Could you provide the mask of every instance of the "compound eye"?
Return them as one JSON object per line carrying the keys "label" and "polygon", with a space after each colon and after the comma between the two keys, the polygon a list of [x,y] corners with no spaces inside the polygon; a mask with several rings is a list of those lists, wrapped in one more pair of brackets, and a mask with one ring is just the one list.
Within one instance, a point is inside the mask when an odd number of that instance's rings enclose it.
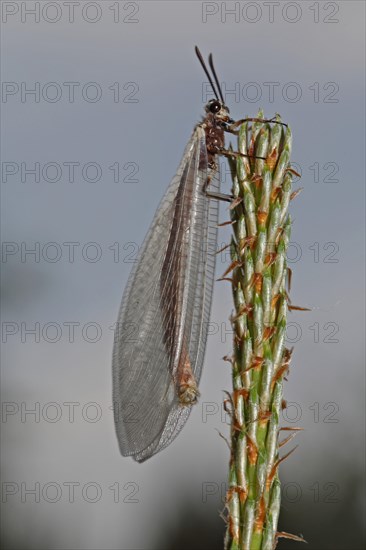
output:
{"label": "compound eye", "polygon": [[215,114],[219,112],[221,109],[221,103],[218,101],[214,101],[210,104],[209,108],[210,112]]}

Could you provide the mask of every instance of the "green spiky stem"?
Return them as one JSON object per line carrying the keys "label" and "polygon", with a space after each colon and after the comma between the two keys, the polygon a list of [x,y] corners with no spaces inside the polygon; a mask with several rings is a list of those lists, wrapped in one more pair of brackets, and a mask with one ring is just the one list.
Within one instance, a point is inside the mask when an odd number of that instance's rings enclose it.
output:
{"label": "green spiky stem", "polygon": [[[249,157],[241,157],[232,163],[234,206],[231,211],[233,234],[231,245],[231,258],[232,286],[235,310],[232,320],[234,331],[234,352],[232,360],[233,390],[231,397],[231,451],[227,500],[228,519],[225,546],[227,550],[271,550],[275,547],[281,495],[278,473],[279,457],[279,424],[282,402],[283,378],[288,368],[291,352],[285,348],[285,338],[288,297],[286,291],[287,270],[286,253],[290,236],[291,221],[288,211],[291,194],[292,174],[289,163],[291,150],[291,130],[283,125],[271,122],[245,122],[240,126],[237,151]],[[258,118],[263,120],[263,112],[259,111]],[[278,114],[275,122],[282,122]],[[252,157],[264,157],[264,160]]]}

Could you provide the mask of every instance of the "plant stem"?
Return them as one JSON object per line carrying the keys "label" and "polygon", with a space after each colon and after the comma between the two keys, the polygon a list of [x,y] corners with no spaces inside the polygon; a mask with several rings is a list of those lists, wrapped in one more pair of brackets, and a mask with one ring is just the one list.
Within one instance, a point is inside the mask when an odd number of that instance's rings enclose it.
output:
{"label": "plant stem", "polygon": [[[227,499],[228,521],[225,543],[226,550],[272,550],[276,545],[281,492],[278,474],[279,458],[279,437],[283,379],[289,367],[291,351],[285,347],[285,337],[288,302],[286,283],[288,276],[286,253],[290,236],[291,220],[288,213],[293,173],[290,168],[291,132],[281,121],[278,114],[274,122],[244,122],[239,130],[238,151],[250,157],[241,157],[231,164],[233,175],[233,193],[236,206],[231,211],[233,234],[231,245],[232,287],[235,310],[232,320],[234,332],[234,351],[232,361],[233,390],[231,396],[231,451]],[[261,110],[257,118],[264,119]]]}

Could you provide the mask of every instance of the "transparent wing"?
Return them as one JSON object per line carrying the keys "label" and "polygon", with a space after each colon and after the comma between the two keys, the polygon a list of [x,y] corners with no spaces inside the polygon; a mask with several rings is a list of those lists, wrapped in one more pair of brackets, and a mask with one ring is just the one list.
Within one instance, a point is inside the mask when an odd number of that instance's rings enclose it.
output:
{"label": "transparent wing", "polygon": [[[141,249],[139,258],[129,278],[119,313],[113,353],[113,393],[116,429],[121,451],[124,456],[131,455],[138,461],[145,460],[169,444],[178,433],[188,418],[191,407],[181,405],[177,397],[175,376],[179,357],[183,346],[187,347],[190,363],[197,382],[201,373],[205,350],[213,287],[217,230],[218,206],[217,201],[209,200],[202,190],[207,178],[207,160],[205,136],[203,129],[197,126],[187,146],[178,170],[161,202]],[[218,189],[218,176],[209,184],[212,190]]]}

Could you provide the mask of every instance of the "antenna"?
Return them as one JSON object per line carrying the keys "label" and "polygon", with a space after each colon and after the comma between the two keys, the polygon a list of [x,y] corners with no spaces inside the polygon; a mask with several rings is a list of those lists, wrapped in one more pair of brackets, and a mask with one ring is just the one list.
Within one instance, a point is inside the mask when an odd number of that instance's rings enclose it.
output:
{"label": "antenna", "polygon": [[[216,90],[216,89],[213,83],[212,79],[206,66],[204,60],[200,51],[198,47],[196,46],[195,45],[195,50],[196,54],[209,81],[215,96],[218,101],[219,97]],[[214,76],[217,84],[217,78],[214,71]],[[219,87],[220,92],[220,96],[222,99],[222,94],[220,89]]]}
{"label": "antenna", "polygon": [[225,103],[221,88],[216,72],[214,67],[212,54],[210,53],[208,58],[210,67],[214,77],[223,105]]}

